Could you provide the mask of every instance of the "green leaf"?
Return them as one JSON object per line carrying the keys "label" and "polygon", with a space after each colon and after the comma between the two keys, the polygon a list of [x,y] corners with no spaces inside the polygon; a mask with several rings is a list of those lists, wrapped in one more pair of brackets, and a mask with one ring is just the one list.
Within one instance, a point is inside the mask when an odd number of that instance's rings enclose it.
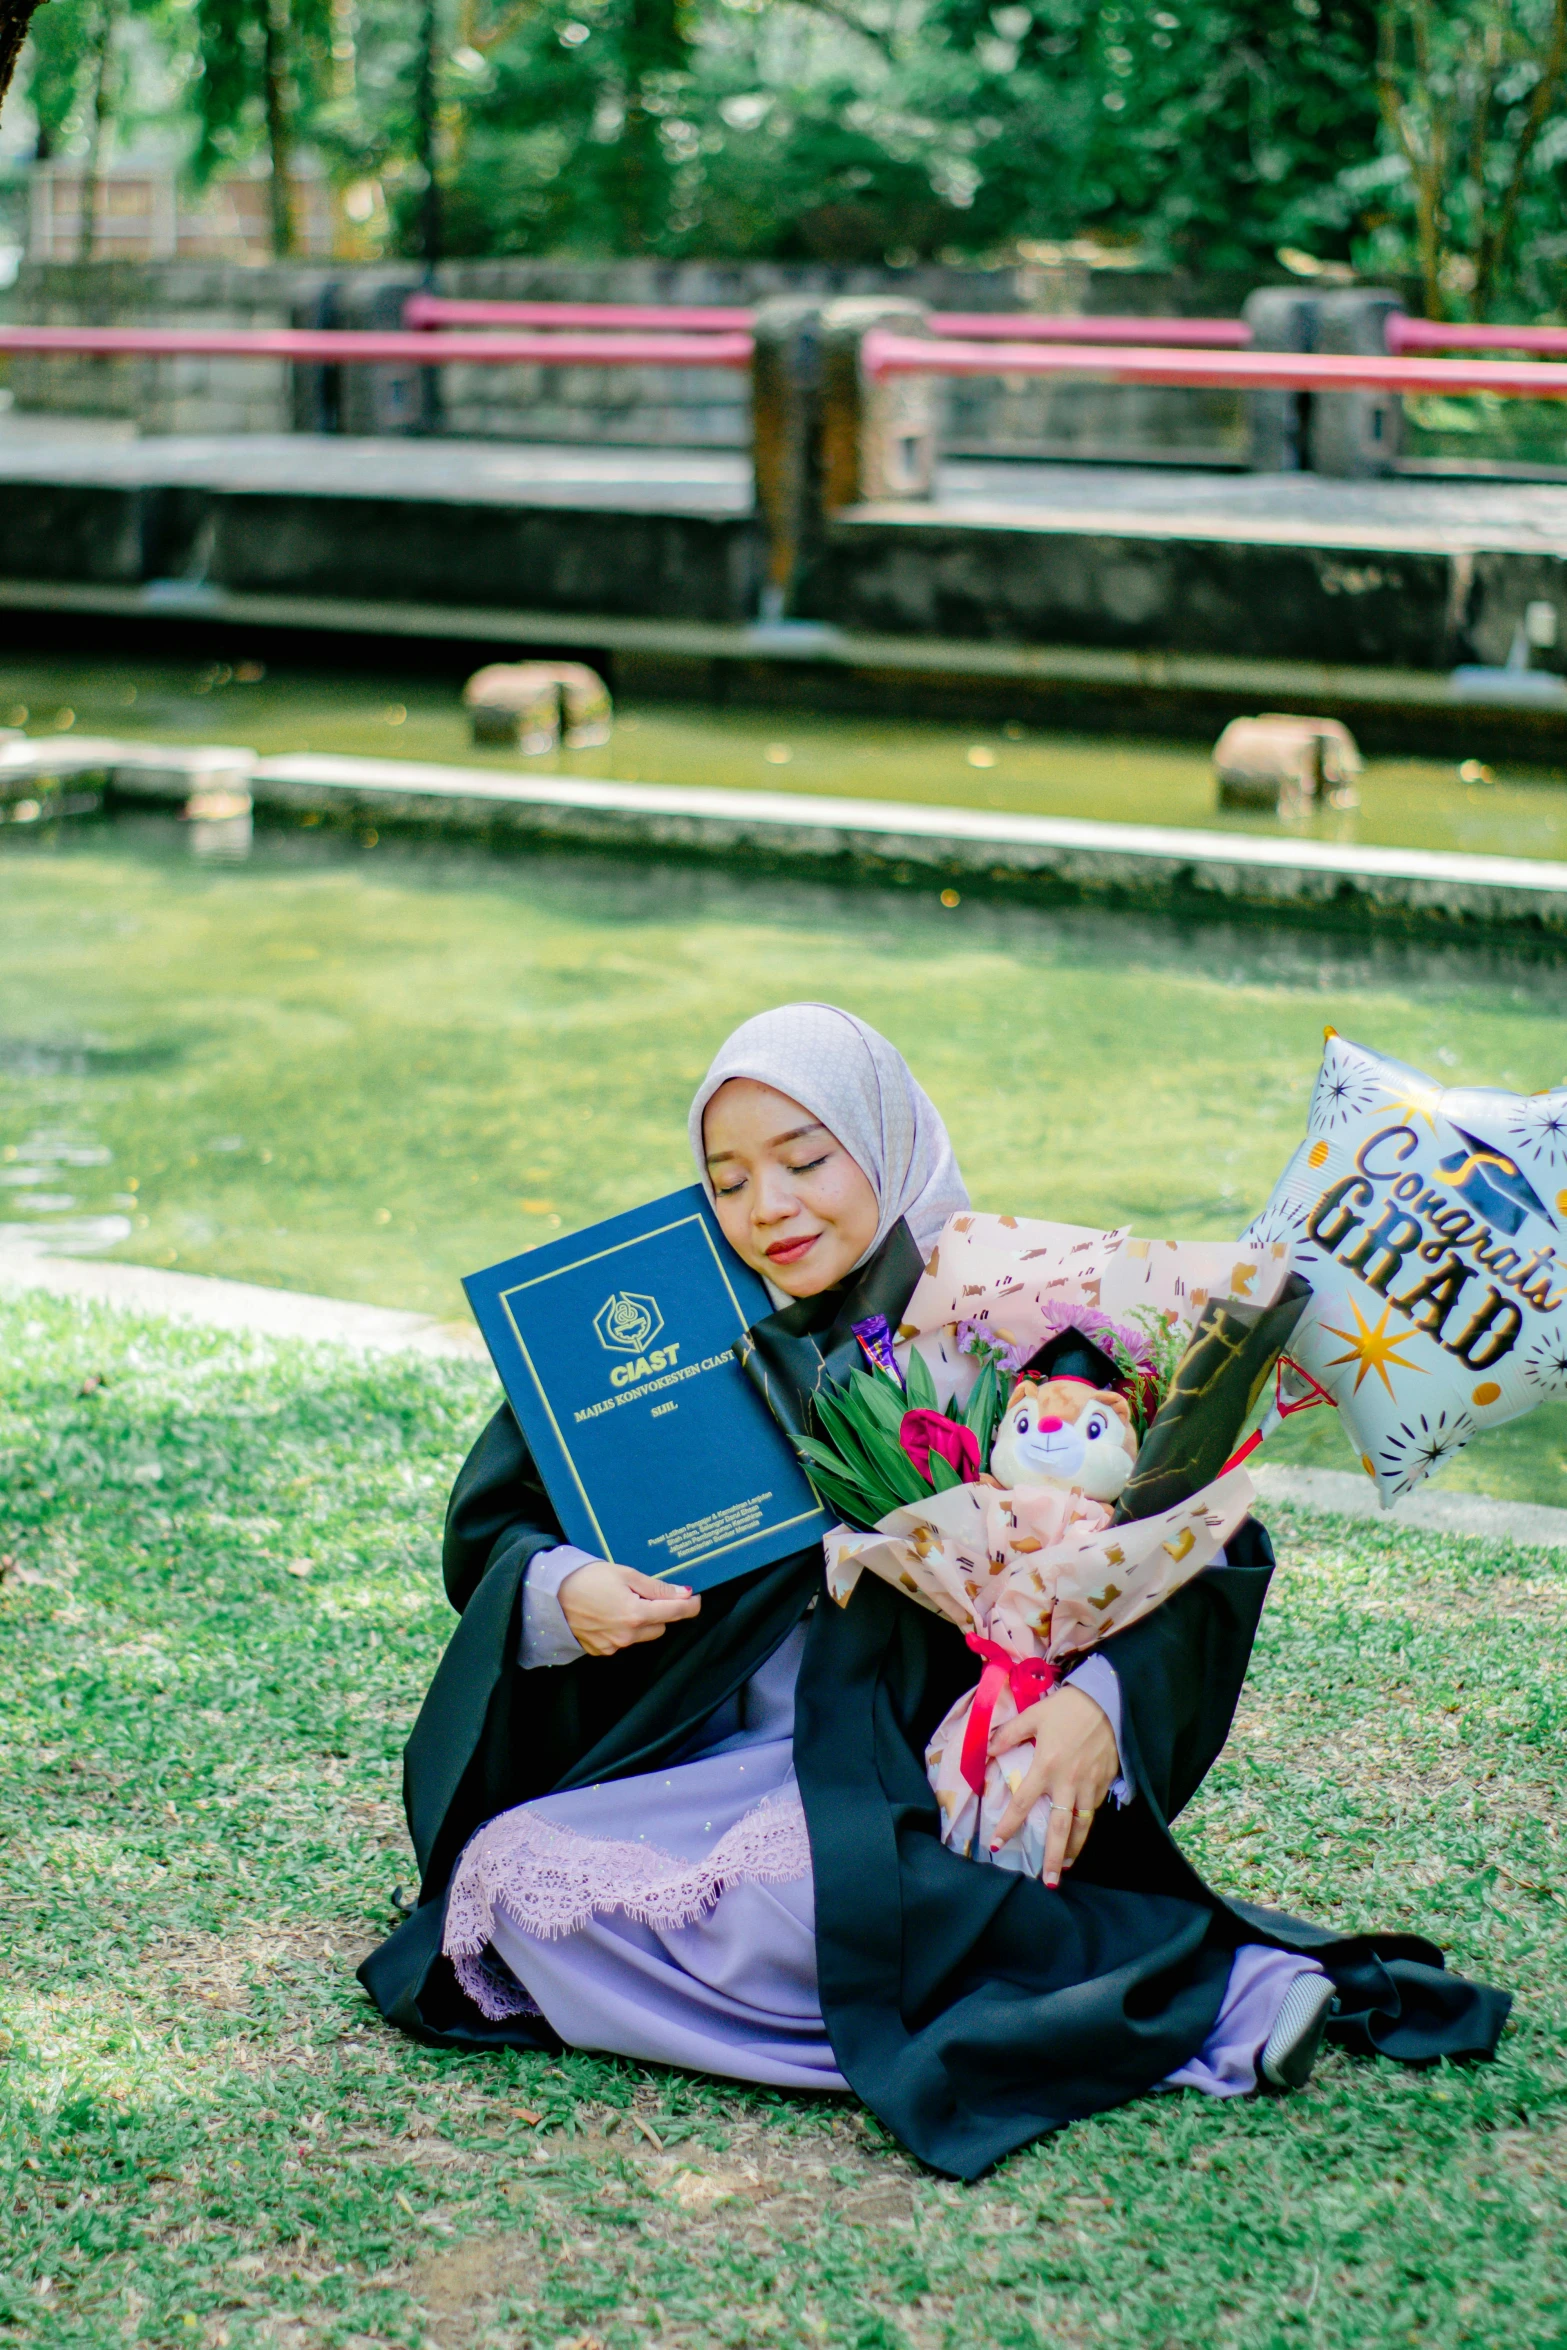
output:
{"label": "green leaf", "polygon": [[948,1491],[961,1486],[965,1481],[946,1459],[933,1450],[929,1456],[929,1466],[930,1480],[933,1491],[938,1493]]}
{"label": "green leaf", "polygon": [[824,1501],[849,1524],[869,1529],[885,1511],[877,1503],[876,1496],[844,1473],[843,1466],[829,1448],[809,1438],[796,1438],[796,1446],[813,1486]]}
{"label": "green leaf", "polygon": [[901,1387],[881,1373],[856,1372],[851,1375],[847,1390],[839,1392],[858,1417],[876,1424],[895,1437],[909,1403]]}
{"label": "green leaf", "polygon": [[960,1406],[955,1402],[948,1407],[948,1416],[967,1427],[976,1439],[981,1467],[988,1468],[991,1447],[1002,1410],[1001,1386],[992,1363],[985,1361],[966,1404]]}
{"label": "green leaf", "polygon": [[846,1468],[873,1492],[881,1489],[875,1454],[869,1441],[874,1432],[856,1419],[851,1408],[837,1396],[821,1390],[814,1399],[820,1424],[828,1441],[842,1457]]}
{"label": "green leaf", "polygon": [[936,1388],[928,1366],[916,1350],[911,1352],[906,1379],[907,1404],[909,1408],[935,1410],[940,1409]]}
{"label": "green leaf", "polygon": [[819,1391],[813,1400],[828,1449],[838,1457],[838,1476],[851,1478],[874,1504],[873,1519],[904,1502],[925,1498],[927,1491],[898,1442],[876,1424],[856,1415],[851,1403],[846,1402],[842,1392]]}
{"label": "green leaf", "polygon": [[877,1430],[871,1438],[871,1456],[887,1483],[902,1503],[916,1503],[927,1498],[931,1489],[927,1481],[921,1477],[900,1444],[885,1438]]}

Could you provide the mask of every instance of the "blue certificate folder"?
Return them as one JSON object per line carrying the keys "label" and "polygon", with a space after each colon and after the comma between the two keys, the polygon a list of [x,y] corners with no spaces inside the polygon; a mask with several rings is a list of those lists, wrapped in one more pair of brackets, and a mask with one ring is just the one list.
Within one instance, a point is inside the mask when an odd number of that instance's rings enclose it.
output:
{"label": "blue certificate folder", "polygon": [[809,1546],[830,1524],[786,1439],[730,1351],[744,1329],[773,1310],[765,1288],[724,1241],[701,1185],[694,1185],[468,1277],[463,1287],[568,1540],[593,1553],[702,1591]]}

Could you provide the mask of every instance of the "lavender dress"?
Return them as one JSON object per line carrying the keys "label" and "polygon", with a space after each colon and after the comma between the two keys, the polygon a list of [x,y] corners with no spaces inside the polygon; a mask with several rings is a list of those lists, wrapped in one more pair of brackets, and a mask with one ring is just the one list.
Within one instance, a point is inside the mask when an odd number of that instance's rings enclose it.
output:
{"label": "lavender dress", "polygon": [[[843,2090],[817,1996],[810,1847],[792,1762],[794,1690],[806,1634],[803,1624],[703,1728],[689,1751],[658,1771],[551,1795],[497,1816],[471,1837],[451,1881],[444,1946],[462,1986],[487,2018],[540,2013],[566,2044],[786,2088]],[[1164,2083],[1227,2097],[1256,2087],[1256,2058],[1295,1979],[1321,1970],[1295,1954],[1247,1944],[1236,1953],[1221,2011],[1203,2048]],[[533,1559],[525,1588],[522,1669],[545,1669],[581,1655],[555,1595],[587,1554],[564,1545]],[[1104,1708],[1119,1743],[1120,1687],[1109,1661],[1093,1656],[1071,1676]],[[1123,1777],[1111,1792],[1124,1803],[1133,1793]]]}

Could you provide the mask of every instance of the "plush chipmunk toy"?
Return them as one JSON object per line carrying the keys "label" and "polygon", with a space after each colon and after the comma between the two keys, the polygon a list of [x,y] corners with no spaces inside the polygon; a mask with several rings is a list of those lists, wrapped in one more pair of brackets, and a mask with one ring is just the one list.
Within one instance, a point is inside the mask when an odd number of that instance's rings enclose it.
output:
{"label": "plush chipmunk toy", "polygon": [[1072,1376],[1052,1376],[1041,1384],[1026,1376],[1015,1387],[991,1448],[990,1475],[1003,1488],[1053,1486],[1073,1490],[1107,1505],[1117,1500],[1131,1475],[1138,1451],[1129,1406],[1121,1395]]}
{"label": "plush chipmunk toy", "polygon": [[1115,1360],[1085,1331],[1068,1327],[1049,1340],[1023,1368],[995,1434],[989,1464],[990,1477],[1003,1488],[1052,1487],[1075,1491],[1094,1501],[1113,1505],[1132,1475],[1139,1439]]}

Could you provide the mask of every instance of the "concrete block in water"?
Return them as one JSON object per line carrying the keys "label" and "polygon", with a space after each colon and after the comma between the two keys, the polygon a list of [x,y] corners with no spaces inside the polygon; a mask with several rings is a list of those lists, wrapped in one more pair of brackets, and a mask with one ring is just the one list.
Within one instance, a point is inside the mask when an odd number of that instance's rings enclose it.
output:
{"label": "concrete block in water", "polygon": [[516,747],[526,754],[549,753],[564,739],[566,749],[593,748],[608,741],[613,727],[610,695],[600,675],[586,664],[574,662],[489,663],[470,678],[463,690],[475,744]]}
{"label": "concrete block in water", "polygon": [[1356,806],[1355,781],[1363,765],[1355,739],[1341,722],[1331,719],[1274,713],[1231,721],[1219,738],[1214,752],[1219,808],[1266,809],[1284,818],[1301,815],[1312,802],[1325,798],[1339,808]]}

